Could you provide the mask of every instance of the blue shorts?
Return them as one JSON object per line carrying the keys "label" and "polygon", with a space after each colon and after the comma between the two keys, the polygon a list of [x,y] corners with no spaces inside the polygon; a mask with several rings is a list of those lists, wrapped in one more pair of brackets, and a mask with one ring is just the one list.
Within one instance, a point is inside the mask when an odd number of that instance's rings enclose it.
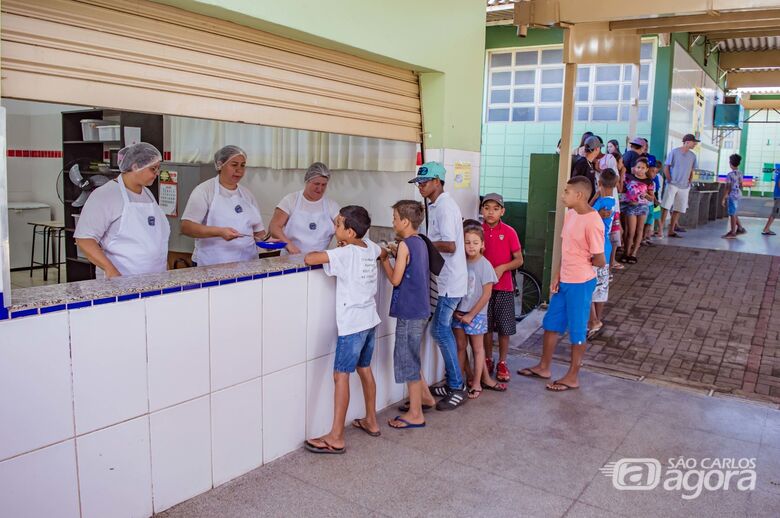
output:
{"label": "blue shorts", "polygon": [[542,326],[545,331],[550,331],[562,334],[568,330],[571,344],[580,345],[585,343],[593,293],[597,282],[596,278],[583,283],[568,283],[560,282],[558,293],[552,295],[547,312],[544,317]]}
{"label": "blue shorts", "polygon": [[348,335],[338,337],[334,365],[334,371],[338,372],[347,373],[355,372],[356,368],[364,368],[370,366],[375,344],[375,327],[369,329]]}
{"label": "blue shorts", "polygon": [[486,314],[477,314],[469,325],[465,324],[454,317],[452,323],[452,328],[464,329],[466,335],[480,335],[488,333],[488,322]]}
{"label": "blue shorts", "polygon": [[738,210],[739,204],[739,200],[737,199],[733,199],[729,197],[727,202],[728,216],[736,216]]}

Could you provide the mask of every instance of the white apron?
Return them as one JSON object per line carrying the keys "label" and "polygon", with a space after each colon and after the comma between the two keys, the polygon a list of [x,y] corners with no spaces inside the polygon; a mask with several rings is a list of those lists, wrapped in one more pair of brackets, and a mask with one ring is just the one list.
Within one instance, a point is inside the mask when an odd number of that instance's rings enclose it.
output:
{"label": "white apron", "polygon": [[192,258],[201,266],[258,259],[258,252],[253,234],[253,227],[261,221],[260,215],[256,208],[243,196],[239,187],[230,197],[222,196],[219,191],[219,182],[218,177],[215,182],[214,197],[209,207],[206,222],[207,226],[229,227],[252,237],[241,237],[228,241],[220,237],[200,238],[195,240],[195,250]]}
{"label": "white apron", "polygon": [[334,223],[327,210],[328,204],[326,199],[322,198],[322,211],[318,213],[309,213],[301,209],[303,193],[299,191],[295,207],[285,227],[285,233],[294,245],[300,249],[301,253],[326,250],[335,232]]}
{"label": "white apron", "polygon": [[167,270],[168,241],[170,232],[170,227],[166,217],[155,200],[152,194],[145,186],[142,191],[151,199],[151,203],[138,203],[130,202],[123,179],[121,175],[117,180],[123,200],[123,206],[119,230],[117,234],[104,246],[104,253],[114,266],[123,276],[163,272]]}

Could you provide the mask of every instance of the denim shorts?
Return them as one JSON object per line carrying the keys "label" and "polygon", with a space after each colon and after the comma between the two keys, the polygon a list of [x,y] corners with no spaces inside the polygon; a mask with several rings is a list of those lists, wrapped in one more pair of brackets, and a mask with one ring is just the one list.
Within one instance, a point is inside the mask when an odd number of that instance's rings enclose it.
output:
{"label": "denim shorts", "polygon": [[482,335],[488,333],[488,323],[486,314],[477,314],[473,319],[471,323],[467,325],[455,318],[453,318],[452,324],[452,328],[456,328],[463,329],[467,335]]}
{"label": "denim shorts", "polygon": [[544,330],[563,334],[568,328],[571,345],[581,345],[585,343],[593,293],[598,280],[595,278],[589,281],[581,283],[559,283],[559,291],[551,296],[547,312],[544,317],[542,326]]}
{"label": "denim shorts", "polygon": [[375,344],[375,327],[345,336],[338,336],[334,366],[334,371],[338,372],[347,373],[355,372],[356,368],[364,368],[370,366]]}
{"label": "denim shorts", "polygon": [[738,199],[734,199],[729,197],[727,201],[727,204],[728,216],[736,216],[738,209],[739,205],[739,201]]}
{"label": "denim shorts", "polygon": [[422,340],[425,328],[428,321],[427,319],[404,319],[398,318],[396,324],[394,356],[394,373],[396,383],[405,383],[421,380],[421,364],[420,355]]}

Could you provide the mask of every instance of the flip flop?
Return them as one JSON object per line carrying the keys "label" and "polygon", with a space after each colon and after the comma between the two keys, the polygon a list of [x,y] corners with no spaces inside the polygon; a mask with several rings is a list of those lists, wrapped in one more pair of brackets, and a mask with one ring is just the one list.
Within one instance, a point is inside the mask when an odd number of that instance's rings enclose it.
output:
{"label": "flip flop", "polygon": [[481,395],[482,391],[483,390],[472,389],[468,389],[469,399],[477,399]]}
{"label": "flip flop", "polygon": [[599,334],[603,328],[603,324],[601,325],[588,331],[587,336],[588,340],[593,338]]}
{"label": "flip flop", "polygon": [[313,453],[320,454],[344,454],[346,451],[346,447],[338,448],[333,447],[328,443],[322,439],[314,439],[320,441],[325,445],[324,447],[318,446],[314,444],[307,439],[304,444],[305,449]]}
{"label": "flip flop", "polygon": [[[418,424],[411,423],[407,420],[403,419],[398,415],[394,419],[389,421],[388,424],[391,428],[397,429],[418,428],[422,428],[426,426],[425,422]],[[395,426],[389,423],[393,422],[391,421],[395,421],[399,422],[404,423],[404,426]]]}
{"label": "flip flop", "polygon": [[488,385],[484,385],[483,388],[487,390],[495,391],[500,392],[504,392],[507,390],[507,386],[505,383],[501,383],[497,382],[496,384],[492,386]]}
{"label": "flip flop", "polygon": [[[402,404],[398,407],[398,410],[405,413],[409,411],[410,407],[410,403],[408,400]],[[434,405],[429,405],[423,404],[421,405],[423,413],[424,412],[426,412],[432,409],[433,409]]]}
{"label": "flip flop", "polygon": [[771,231],[762,231],[761,234],[767,236],[772,236],[777,235],[775,232],[770,230]]}
{"label": "flip flop", "polygon": [[354,419],[352,422],[353,427],[357,428],[363,431],[369,435],[373,437],[378,437],[381,435],[381,431],[372,431],[367,428],[363,425],[363,419]]}
{"label": "flip flop", "polygon": [[525,368],[517,371],[517,375],[518,374],[522,376],[534,378],[534,377],[546,380],[550,379],[550,376],[543,376],[533,371],[529,368]]}
{"label": "flip flop", "polygon": [[[571,390],[575,390],[579,389],[579,386],[571,386],[560,381],[555,381],[550,385],[546,386],[546,390],[553,392],[563,392]],[[553,388],[551,387],[557,386],[566,387],[561,389]]]}
{"label": "flip flop", "polygon": [[617,263],[613,265],[611,265],[611,267],[612,269],[619,270],[625,269],[625,267],[623,264]]}
{"label": "flip flop", "polygon": [[683,238],[677,233],[669,233],[667,237],[672,238]]}

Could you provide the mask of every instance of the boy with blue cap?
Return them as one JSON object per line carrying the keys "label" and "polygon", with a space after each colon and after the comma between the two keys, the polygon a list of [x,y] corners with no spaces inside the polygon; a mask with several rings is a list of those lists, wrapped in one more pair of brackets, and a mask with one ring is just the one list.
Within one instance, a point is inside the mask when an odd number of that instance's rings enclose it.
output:
{"label": "boy with blue cap", "polygon": [[461,299],[467,293],[467,270],[461,212],[456,202],[444,189],[446,170],[440,162],[427,162],[419,167],[417,176],[408,182],[416,184],[422,197],[429,201],[428,209],[427,236],[446,261],[437,279],[438,296],[431,324],[431,335],[438,344],[444,361],[446,376],[446,384],[439,386],[432,386],[424,390],[423,399],[430,399],[431,394],[443,398],[436,405],[437,410],[453,410],[467,401],[467,396],[458,359],[457,346],[452,328],[453,315]]}

